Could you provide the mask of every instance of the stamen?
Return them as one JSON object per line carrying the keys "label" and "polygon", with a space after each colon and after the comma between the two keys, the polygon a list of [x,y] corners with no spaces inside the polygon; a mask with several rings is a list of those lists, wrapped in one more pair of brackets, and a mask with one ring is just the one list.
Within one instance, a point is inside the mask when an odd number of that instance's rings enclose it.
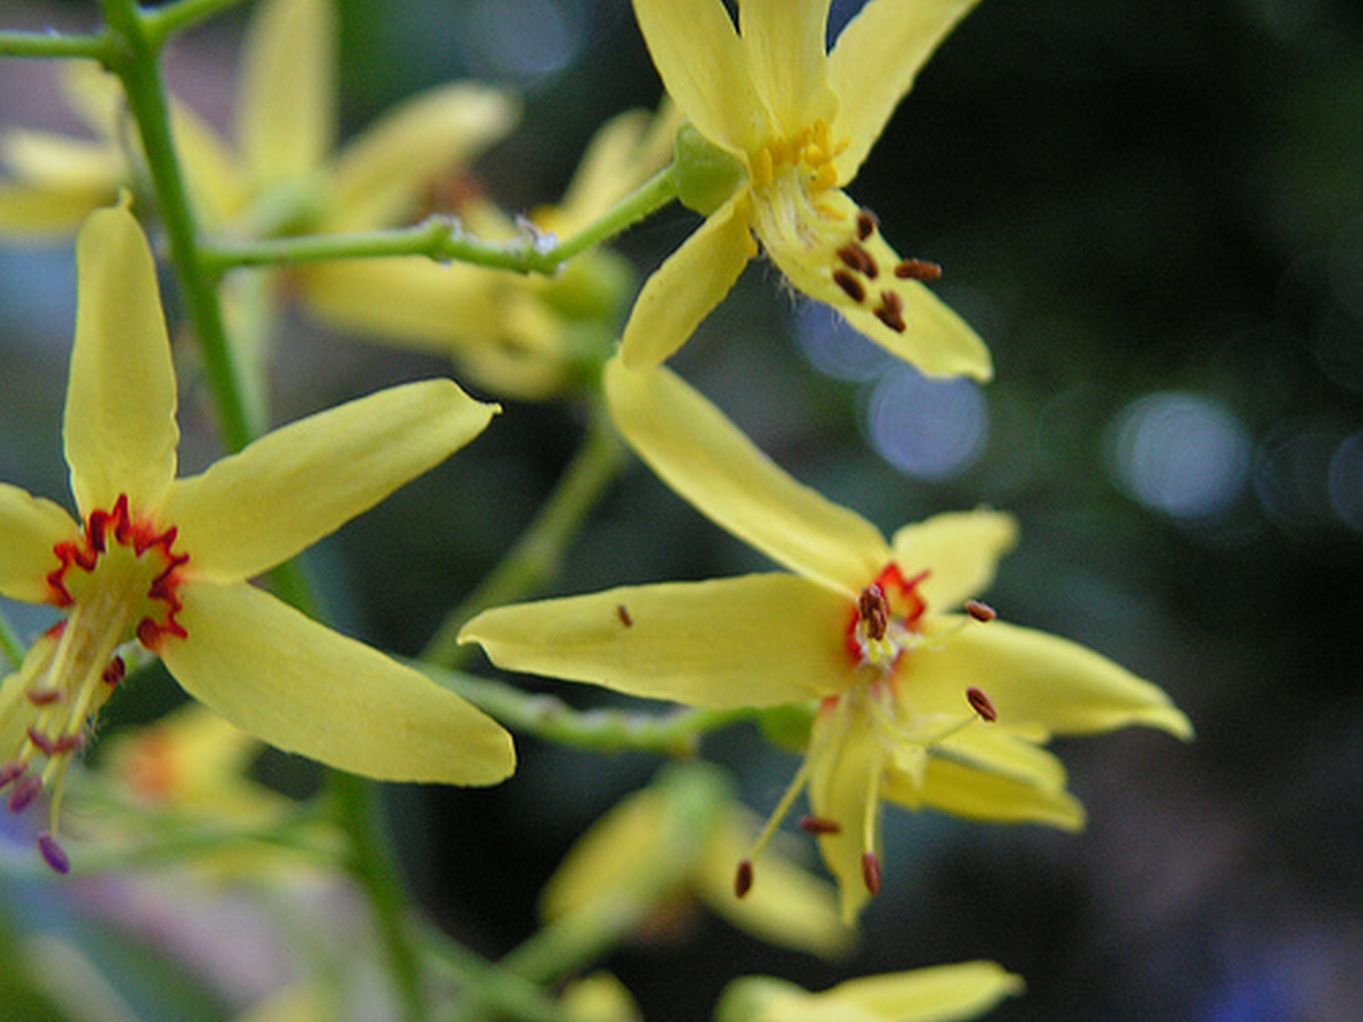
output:
{"label": "stamen", "polygon": [[104,670],[102,674],[102,679],[104,683],[112,687],[117,686],[126,677],[126,665],[121,656],[115,656]]}
{"label": "stamen", "polygon": [[906,259],[895,266],[894,275],[901,279],[911,279],[926,282],[933,282],[939,280],[942,275],[942,267],[938,264],[928,260],[916,259]]}
{"label": "stamen", "polygon": [[997,711],[988,695],[980,688],[971,686],[966,691],[966,699],[981,719],[990,723],[996,722],[998,716]]}
{"label": "stamen", "polygon": [[27,735],[30,742],[46,756],[50,758],[55,754],[55,747],[53,740],[34,726],[29,726],[27,730]]}
{"label": "stamen", "polygon": [[38,706],[44,706],[52,704],[60,699],[61,693],[59,689],[51,688],[31,688],[26,692],[26,696],[33,705]]}
{"label": "stamen", "polygon": [[879,271],[878,265],[871,253],[856,241],[852,241],[836,251],[837,257],[849,268],[864,275],[869,279],[873,280],[877,278]]}
{"label": "stamen", "polygon": [[839,269],[833,273],[833,281],[855,302],[860,303],[865,299],[866,293],[862,284],[848,271]]}
{"label": "stamen", "polygon": [[754,874],[752,860],[744,858],[739,864],[736,871],[734,889],[736,897],[741,899],[750,891],[754,880]]}
{"label": "stamen", "polygon": [[622,624],[627,627],[632,627],[634,622],[625,604],[619,604],[616,609],[617,615]]}
{"label": "stamen", "polygon": [[996,619],[998,615],[993,607],[976,599],[966,600],[965,609],[972,619],[986,624]]}
{"label": "stamen", "polygon": [[898,333],[903,333],[908,328],[903,318],[903,301],[897,293],[890,291],[883,291],[879,294],[883,303],[873,311],[877,318],[888,327]]}
{"label": "stamen", "polygon": [[27,768],[25,764],[17,762],[10,762],[0,768],[0,790],[2,790],[12,782],[23,775]]}
{"label": "stamen", "polygon": [[11,794],[8,804],[9,811],[17,814],[29,806],[41,793],[43,786],[41,778],[31,774],[25,776],[17,782]]}
{"label": "stamen", "polygon": [[68,874],[70,870],[70,858],[50,833],[43,833],[37,840],[38,849],[49,867],[59,874],[64,875]]}
{"label": "stamen", "polygon": [[876,896],[880,893],[882,884],[882,867],[879,857],[873,852],[865,852],[862,858],[862,870],[864,883],[868,891],[872,896]]}
{"label": "stamen", "polygon": [[875,641],[884,638],[889,623],[890,605],[881,587],[874,583],[861,592],[858,603],[858,609],[861,620],[866,624],[869,637]]}
{"label": "stamen", "polygon": [[878,220],[874,214],[868,210],[862,208],[858,213],[856,219],[858,240],[865,241],[870,237],[878,225]]}
{"label": "stamen", "polygon": [[799,827],[805,832],[815,836],[840,834],[842,827],[835,821],[811,815],[802,816],[798,823]]}

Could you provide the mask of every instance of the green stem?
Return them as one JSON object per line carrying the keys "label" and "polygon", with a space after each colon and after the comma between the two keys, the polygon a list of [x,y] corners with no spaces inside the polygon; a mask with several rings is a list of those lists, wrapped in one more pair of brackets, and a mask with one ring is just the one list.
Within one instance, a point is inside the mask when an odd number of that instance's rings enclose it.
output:
{"label": "green stem", "polygon": [[[470,951],[443,934],[432,931],[424,942],[432,965],[458,983],[467,994],[463,1005],[468,1008],[473,1006],[526,1022],[574,1022],[571,1014],[547,997],[536,984],[507,972]],[[452,1018],[463,1017],[464,1012],[456,1009]]]}
{"label": "green stem", "polygon": [[199,244],[198,226],[174,144],[160,61],[160,42],[149,30],[147,17],[134,0],[103,0],[109,27],[119,36],[128,56],[111,67],[122,81],[131,113],[136,122],[157,196],[175,270],[201,346],[206,374],[219,410],[224,441],[231,451],[244,448],[266,425],[252,421],[245,403],[240,367],[229,341],[213,277],[207,270]]}
{"label": "green stem", "polygon": [[644,752],[678,757],[694,755],[701,735],[754,717],[755,710],[686,709],[658,715],[626,710],[576,710],[554,696],[528,693],[502,682],[485,679],[420,662],[412,664],[437,683],[463,697],[502,723],[516,731],[573,748],[605,754]]}
{"label": "green stem", "polygon": [[336,810],[334,820],[347,834],[349,841],[348,872],[365,893],[375,914],[380,936],[386,948],[407,1022],[425,1022],[428,1016],[417,950],[407,929],[407,898],[393,866],[394,859],[386,842],[381,824],[375,783],[363,778],[333,769],[329,774],[329,792]]}
{"label": "green stem", "polygon": [[9,661],[13,668],[18,669],[22,664],[25,654],[24,646],[6,615],[0,610],[0,653]]}
{"label": "green stem", "polygon": [[156,48],[162,46],[170,37],[227,8],[239,4],[243,0],[179,0],[144,12],[143,19],[148,37]]}
{"label": "green stem", "polygon": [[524,274],[552,275],[564,262],[623,231],[676,198],[677,188],[673,170],[669,166],[613,207],[597,221],[562,243],[546,245],[544,237],[529,237],[508,242],[489,242],[464,234],[456,218],[436,216],[410,227],[344,234],[300,236],[257,240],[216,239],[203,245],[205,268],[218,275],[234,268],[352,259],[406,256],[419,256],[442,262],[455,261]]}
{"label": "green stem", "polygon": [[113,60],[117,51],[117,43],[109,32],[87,35],[78,35],[17,31],[0,31],[0,57],[37,58],[41,59],[84,58],[96,60],[107,65]]}
{"label": "green stem", "polygon": [[557,570],[567,545],[577,533],[586,516],[624,464],[623,448],[603,405],[598,400],[583,444],[539,513],[506,556],[473,593],[450,613],[421,654],[421,659],[446,667],[457,667],[467,660],[473,651],[458,644],[458,632],[472,616],[486,608],[516,599],[536,589]]}

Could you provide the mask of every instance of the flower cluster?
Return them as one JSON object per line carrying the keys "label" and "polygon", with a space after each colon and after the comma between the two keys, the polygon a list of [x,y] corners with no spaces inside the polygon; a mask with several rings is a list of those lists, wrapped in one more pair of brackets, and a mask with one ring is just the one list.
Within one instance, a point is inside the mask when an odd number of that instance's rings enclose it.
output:
{"label": "flower cluster", "polygon": [[[942,267],[895,251],[874,215],[844,192],[921,67],[974,0],[870,0],[828,47],[829,0],[741,0],[736,23],[721,0],[633,0],[635,15],[669,97],[656,112],[630,111],[602,126],[562,199],[519,217],[507,213],[470,164],[515,127],[520,101],[498,89],[460,82],[411,99],[338,148],[336,12],[330,0],[261,0],[244,44],[232,143],[137,72],[137,57],[192,0],[151,12],[121,0],[107,4],[121,47],[90,50],[111,72],[75,65],[64,82],[94,141],[23,131],[3,140],[11,178],[0,186],[0,231],[57,238],[77,229],[78,307],[62,432],[75,510],[0,484],[0,597],[50,607],[55,623],[30,643],[0,687],[0,783],[13,814],[45,798],[48,821],[33,831],[41,857],[60,874],[74,866],[61,830],[65,784],[103,709],[143,661],[158,660],[198,704],[142,732],[113,739],[102,773],[125,820],[277,827],[292,803],[243,775],[261,742],[372,779],[484,786],[508,778],[517,762],[506,724],[584,745],[644,741],[635,722],[614,731],[584,715],[571,732],[506,685],[439,672],[441,663],[404,663],[330,629],[254,580],[267,577],[285,594],[291,559],[479,436],[499,411],[445,378],[397,385],[266,432],[196,475],[178,475],[177,373],[145,223],[165,222],[186,290],[226,319],[229,348],[209,353],[244,370],[211,380],[220,404],[250,402],[266,422],[265,345],[289,296],[332,326],[451,357],[460,376],[509,399],[588,399],[624,444],[685,502],[782,568],[733,578],[640,585],[520,603],[535,574],[499,573],[449,630],[498,667],[696,707],[682,747],[726,720],[782,716],[801,763],[765,824],[739,805],[722,771],[696,763],[672,768],[618,806],[577,844],[542,896],[545,927],[563,947],[578,933],[640,934],[685,902],[700,902],[764,940],[832,957],[849,949],[861,910],[893,877],[880,826],[884,803],[987,821],[1082,829],[1085,816],[1048,741],[1142,724],[1187,739],[1192,725],[1161,689],[1075,642],[1010,623],[980,600],[1019,533],[1013,516],[987,507],[940,513],[886,535],[866,518],[793,479],[665,363],[721,301],[750,261],[764,253],[796,291],[832,307],[856,330],[928,375],[989,380],[992,362],[980,338],[931,291]],[[764,977],[736,981],[717,1007],[721,1022],[967,1018],[1020,991],[1020,980],[990,962],[848,981],[819,995]],[[639,288],[628,260],[599,244],[674,198],[705,219]],[[379,889],[360,830],[316,820],[308,850],[350,866],[360,886]],[[561,1004],[576,1017],[638,1017],[619,982],[602,975],[565,988]],[[804,798],[799,827],[815,839],[831,884],[781,853],[781,823]],[[281,1017],[324,1017],[332,1002],[307,983],[281,995]],[[209,870],[258,877],[270,871],[268,846]],[[573,516],[560,508],[524,546],[533,551]],[[165,133],[147,129],[161,103]]]}

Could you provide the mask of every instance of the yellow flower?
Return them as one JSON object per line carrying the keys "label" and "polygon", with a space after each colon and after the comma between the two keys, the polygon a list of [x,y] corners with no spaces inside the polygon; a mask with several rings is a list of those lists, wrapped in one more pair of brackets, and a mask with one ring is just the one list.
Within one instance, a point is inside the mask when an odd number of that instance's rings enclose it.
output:
{"label": "yellow flower", "polygon": [[630,444],[673,489],[723,527],[793,571],[719,580],[626,587],[600,593],[493,609],[468,622],[460,641],[479,643],[498,666],[603,685],[629,694],[712,707],[764,707],[821,699],[804,764],[766,834],[807,784],[813,817],[806,821],[841,889],[843,918],[851,920],[880,884],[880,800],[992,820],[1042,822],[1077,830],[1083,811],[1065,790],[1064,767],[1038,744],[1054,734],[1085,734],[1141,723],[1187,737],[1191,725],[1160,689],[1083,647],[1050,635],[985,619],[993,612],[967,599],[990,585],[998,558],[1015,542],[1012,517],[986,510],[942,515],[900,529],[888,543],[873,524],[794,481],[749,442],[715,407],[664,368],[635,373],[612,361],[604,378],[613,419]]}
{"label": "yellow flower", "polygon": [[[518,117],[518,104],[503,92],[467,82],[438,87],[406,100],[335,153],[338,126],[336,77],[338,36],[333,0],[267,0],[257,5],[243,49],[238,85],[236,150],[180,103],[173,106],[175,142],[199,216],[210,229],[257,237],[304,231],[329,232],[364,230],[403,223],[424,205],[434,184],[504,135]],[[132,144],[117,80],[86,64],[68,80],[68,96],[97,137],[91,142],[38,133],[11,133],[4,141],[4,155],[16,179],[0,186],[0,231],[29,234],[69,233],[90,211],[114,201],[119,189],[133,184]]]}
{"label": "yellow flower", "polygon": [[[311,266],[302,281],[311,311],[340,328],[366,332],[383,341],[452,357],[462,373],[498,394],[538,401],[594,382],[616,343],[626,303],[635,286],[629,263],[608,248],[595,248],[573,259],[553,278],[522,275],[459,263],[442,266],[423,258],[341,261]],[[677,122],[675,107],[668,104],[656,114],[634,109],[609,120],[594,136],[560,204],[534,210],[530,219],[535,229],[564,239],[587,227],[669,161]],[[492,241],[522,238],[526,229],[487,198],[475,182],[464,181],[444,205],[475,236]]]}
{"label": "yellow flower", "polygon": [[756,251],[753,234],[792,284],[807,295],[833,306],[861,333],[930,375],[991,377],[989,354],[974,332],[920,282],[941,272],[931,263],[901,259],[882,236],[874,216],[859,208],[844,191],[925,60],[975,0],[871,0],[842,32],[830,54],[824,47],[829,0],[742,0],[737,32],[721,0],[634,0],[635,11],[646,42],[669,94],[702,137],[737,162],[733,192],[711,209],[714,200],[700,204],[708,219],[646,283],[624,332],[623,358],[631,368],[660,363],[678,349],[733,285]]}
{"label": "yellow flower", "polygon": [[1024,990],[1021,978],[986,960],[854,979],[814,995],[791,984],[763,977],[747,977],[734,981],[726,989],[717,1008],[717,1022],[955,1022],[980,1016],[1008,996],[1016,996]]}
{"label": "yellow flower", "polygon": [[[779,855],[770,855],[764,862],[763,884],[742,900],[733,898],[733,864],[748,851],[761,825],[719,788],[721,801],[688,874],[678,878],[678,896],[698,899],[733,925],[769,943],[831,957],[849,951],[853,933],[839,921],[835,892],[825,883]],[[574,845],[541,895],[541,913],[548,922],[558,921],[628,885],[637,870],[651,868],[668,849],[669,837],[677,825],[675,799],[655,785],[626,798],[605,815]]]}
{"label": "yellow flower", "polygon": [[55,837],[62,781],[90,720],[113,694],[124,671],[118,646],[134,639],[157,653],[184,689],[214,711],[270,744],[348,770],[383,779],[478,784],[500,781],[515,767],[510,736],[493,721],[417,672],[324,627],[245,581],[288,559],[450,455],[483,430],[496,408],[473,401],[448,380],[428,381],[392,388],[280,428],[199,475],[177,479],[176,384],[151,254],[140,228],[126,208],[97,211],[82,230],[78,241],[79,301],[63,433],[80,525],[55,503],[0,484],[0,596],[59,607],[66,617],[33,645],[20,668],[0,686],[0,772],[16,812],[51,788],[51,833],[40,838],[41,850],[56,869],[67,864]]}

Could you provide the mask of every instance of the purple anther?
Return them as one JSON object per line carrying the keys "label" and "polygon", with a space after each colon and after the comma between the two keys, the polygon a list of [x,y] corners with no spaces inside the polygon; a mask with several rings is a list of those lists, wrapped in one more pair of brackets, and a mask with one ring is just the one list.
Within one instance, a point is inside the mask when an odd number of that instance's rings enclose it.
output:
{"label": "purple anther", "polygon": [[17,762],[11,762],[0,766],[0,789],[2,789],[24,774],[26,770],[25,764]]}
{"label": "purple anther", "polygon": [[38,849],[49,867],[58,874],[65,875],[70,872],[70,860],[68,855],[53,836],[48,833],[42,833],[37,840]]}
{"label": "purple anther", "polygon": [[50,758],[54,752],[54,748],[53,741],[44,733],[40,731],[34,726],[28,726],[27,733],[30,742],[46,756]]}
{"label": "purple anther", "polygon": [[42,782],[40,776],[29,774],[18,781],[11,794],[8,804],[9,810],[13,813],[20,813],[37,798],[42,790]]}

